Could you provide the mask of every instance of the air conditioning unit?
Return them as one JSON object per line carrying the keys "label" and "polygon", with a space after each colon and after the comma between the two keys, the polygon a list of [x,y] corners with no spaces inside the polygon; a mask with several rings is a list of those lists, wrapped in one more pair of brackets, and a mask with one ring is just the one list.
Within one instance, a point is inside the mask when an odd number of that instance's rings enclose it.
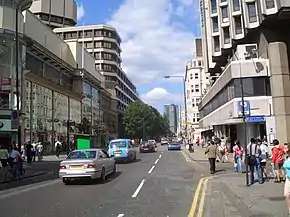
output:
{"label": "air conditioning unit", "polygon": [[238,45],[234,56],[233,55],[233,60],[238,60],[237,58],[238,56],[239,60],[246,60],[256,58],[258,58],[257,48],[258,50],[257,44],[244,44],[242,45]]}

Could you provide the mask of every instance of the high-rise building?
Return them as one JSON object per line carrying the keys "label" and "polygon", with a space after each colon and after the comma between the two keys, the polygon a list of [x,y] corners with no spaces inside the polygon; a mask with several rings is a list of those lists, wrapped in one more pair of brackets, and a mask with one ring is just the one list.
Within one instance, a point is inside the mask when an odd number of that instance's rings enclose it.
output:
{"label": "high-rise building", "polygon": [[33,1],[33,2],[29,10],[33,13],[44,23],[48,26],[53,29],[55,28],[71,26],[75,26],[77,21],[77,5],[75,1],[76,0],[36,0],[38,1]]}
{"label": "high-rise building", "polygon": [[173,104],[164,105],[164,116],[166,119],[168,121],[171,132],[176,134],[177,132],[179,116],[179,106],[174,104]]}
{"label": "high-rise building", "polygon": [[[223,0],[200,0],[201,19],[205,73],[209,73],[211,87],[203,97],[199,105],[200,119],[200,127],[208,129],[204,134],[213,132],[220,137],[227,137],[232,141],[239,139],[241,143],[245,143],[252,137],[262,137],[266,135],[271,143],[274,137],[287,142],[290,138],[290,111],[287,107],[290,93],[290,80],[284,76],[289,75],[290,44],[289,46],[290,31],[286,28],[290,23],[290,15],[289,11],[290,1],[274,0],[249,1],[235,0],[231,1]],[[246,133],[243,127],[243,116],[246,116]]]}
{"label": "high-rise building", "polygon": [[[105,88],[109,90],[116,96],[117,103],[117,107],[119,112],[119,130],[123,129],[122,125],[123,118],[123,114],[125,110],[129,103],[133,102],[139,99],[139,95],[135,86],[123,70],[121,66],[122,59],[121,58],[121,38],[117,32],[115,28],[107,25],[92,25],[88,26],[77,26],[73,27],[57,28],[53,30],[59,37],[67,42],[77,41],[83,45],[86,49],[95,59],[95,68],[99,71],[104,75]],[[125,133],[120,131],[119,135],[122,136]]]}
{"label": "high-rise building", "polygon": [[196,49],[195,55],[192,60],[188,62],[186,66],[185,77],[186,96],[187,112],[187,134],[189,139],[194,139],[201,136],[201,130],[199,127],[200,114],[199,116],[198,106],[202,97],[202,96],[209,87],[209,83],[207,75],[204,72],[203,64],[202,45],[202,39],[198,37],[195,41]]}

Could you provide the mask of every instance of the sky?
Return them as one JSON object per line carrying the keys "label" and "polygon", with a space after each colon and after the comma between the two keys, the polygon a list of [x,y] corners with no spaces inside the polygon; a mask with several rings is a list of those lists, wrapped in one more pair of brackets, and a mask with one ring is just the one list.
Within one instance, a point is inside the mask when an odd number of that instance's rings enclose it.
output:
{"label": "sky", "polygon": [[136,86],[142,101],[155,107],[162,113],[164,104],[183,104],[183,89],[182,78],[175,78],[165,79],[164,76],[171,75],[184,76],[186,63],[192,59],[194,54],[195,48],[194,41],[195,37],[200,37],[200,27],[199,0],[76,0],[78,5],[78,25],[103,24],[109,24],[116,28],[122,39],[122,68]]}

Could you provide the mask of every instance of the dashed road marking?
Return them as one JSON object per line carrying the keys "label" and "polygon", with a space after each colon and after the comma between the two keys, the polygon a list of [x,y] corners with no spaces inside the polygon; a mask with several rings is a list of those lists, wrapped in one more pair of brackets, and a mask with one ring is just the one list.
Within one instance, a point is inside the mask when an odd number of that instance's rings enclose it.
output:
{"label": "dashed road marking", "polygon": [[159,159],[161,159],[162,155],[159,155]]}
{"label": "dashed road marking", "polygon": [[132,196],[132,198],[136,198],[138,194],[142,188],[146,180],[144,179],[143,179],[137,188]]}
{"label": "dashed road marking", "polygon": [[157,164],[159,160],[158,158],[155,162],[155,164]]}
{"label": "dashed road marking", "polygon": [[124,214],[118,214],[118,216],[116,217],[124,217]]}
{"label": "dashed road marking", "polygon": [[150,170],[148,172],[149,174],[152,173],[153,169],[154,171],[155,166],[152,166]]}

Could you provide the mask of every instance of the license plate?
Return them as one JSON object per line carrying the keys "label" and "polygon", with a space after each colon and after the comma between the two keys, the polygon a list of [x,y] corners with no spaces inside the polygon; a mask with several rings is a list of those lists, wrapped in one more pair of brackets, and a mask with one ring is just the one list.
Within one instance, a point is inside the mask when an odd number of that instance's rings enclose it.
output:
{"label": "license plate", "polygon": [[82,165],[77,165],[73,166],[70,166],[70,169],[84,169],[84,166]]}
{"label": "license plate", "polygon": [[117,153],[114,155],[117,157],[121,156],[121,154]]}
{"label": "license plate", "polygon": [[144,148],[144,150],[150,150],[148,148]]}

